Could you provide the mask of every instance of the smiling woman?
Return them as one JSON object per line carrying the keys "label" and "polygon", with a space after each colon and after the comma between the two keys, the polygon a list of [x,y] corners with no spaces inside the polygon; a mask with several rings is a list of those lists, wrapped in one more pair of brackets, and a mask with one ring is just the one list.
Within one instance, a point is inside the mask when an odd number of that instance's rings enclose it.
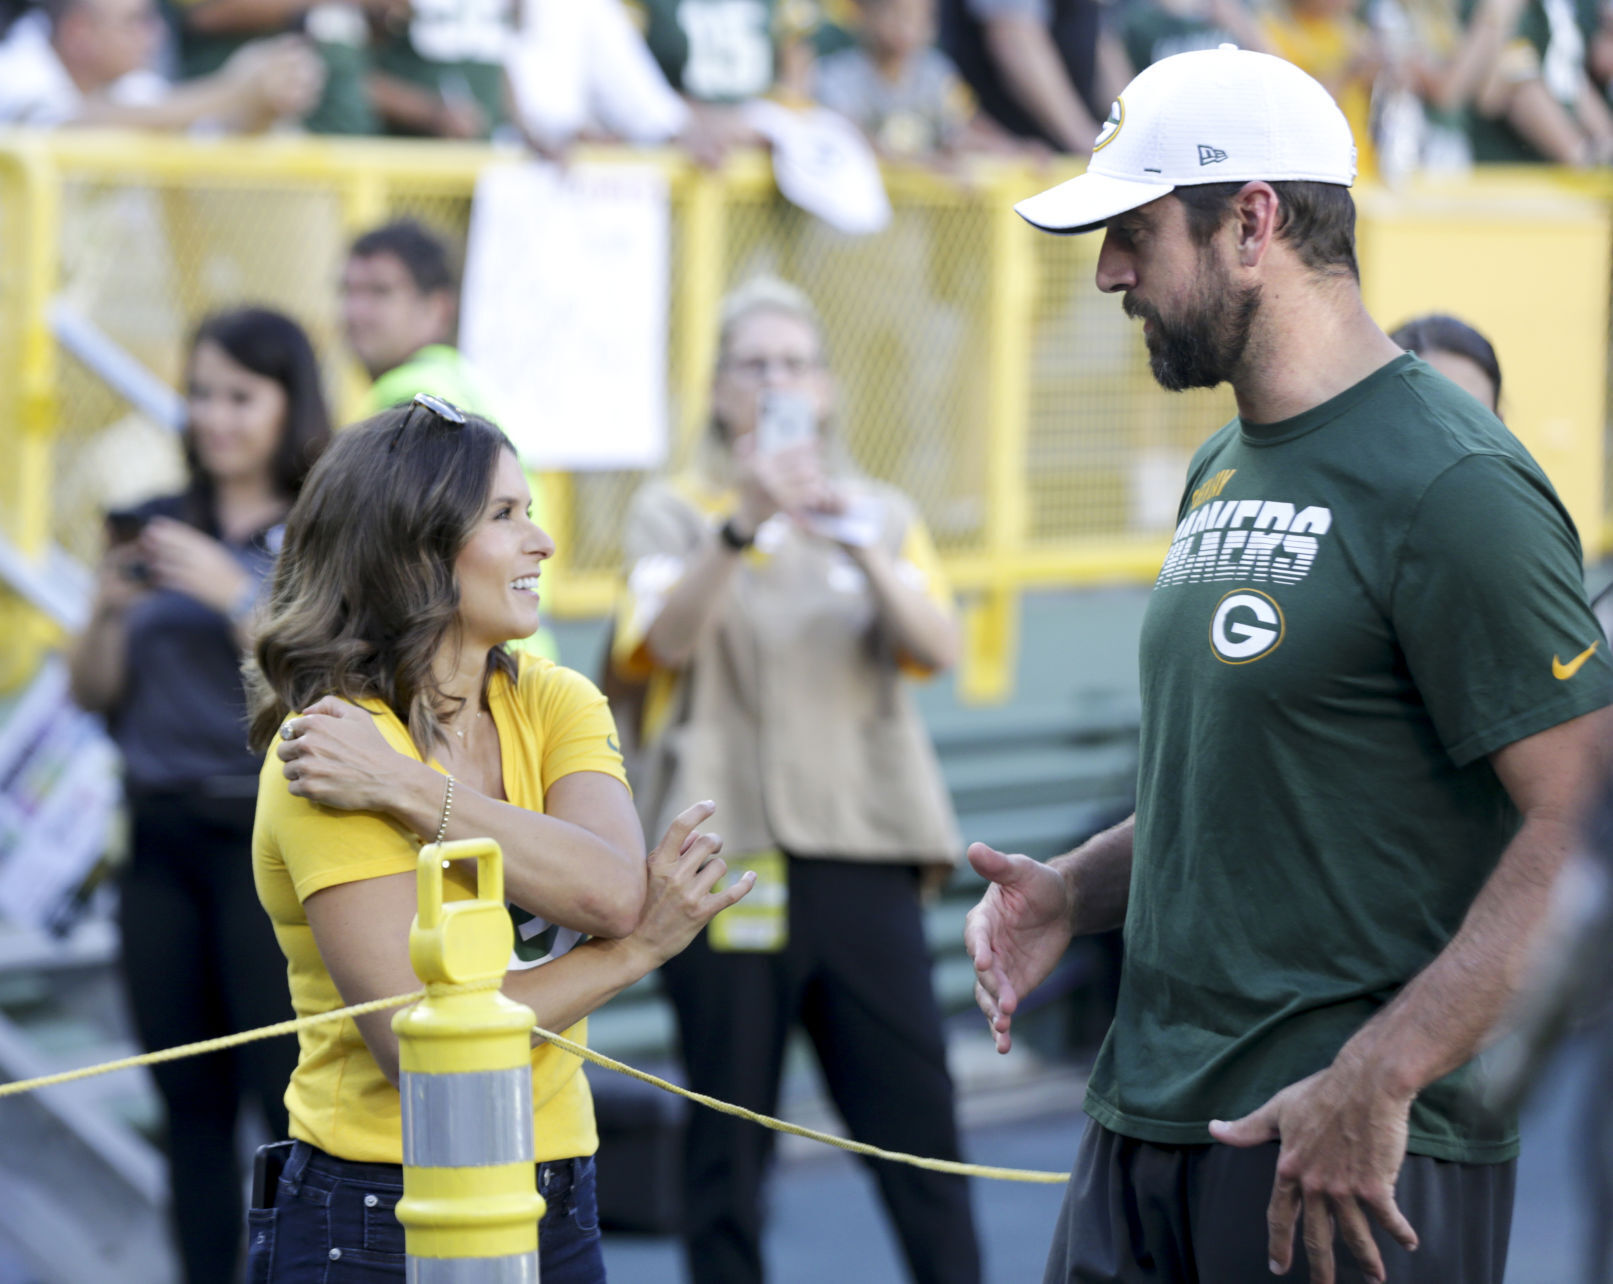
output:
{"label": "smiling woman", "polygon": [[[287,959],[293,1004],[302,1016],[415,988],[407,947],[421,843],[474,836],[495,838],[504,852],[506,887],[522,940],[550,942],[543,958],[517,957],[503,989],[535,1011],[539,1024],[583,1041],[587,1013],[680,950],[710,918],[748,892],[752,879],[718,894],[720,838],[696,830],[715,810],[704,802],[679,813],[647,861],[604,697],[580,674],[504,646],[537,628],[541,571],[555,544],[530,518],[527,482],[507,438],[490,422],[426,395],[342,433],[292,511],[255,657],[253,743],[267,753],[260,778],[253,865],[258,891]],[[405,1278],[404,1234],[391,1211],[402,1191],[398,1051],[388,1012],[306,1032],[287,1096],[294,1147],[270,1206],[251,1212],[252,1278],[280,1283],[324,1280],[331,1260],[360,1262],[378,1278]],[[546,1284],[603,1280],[592,1157],[598,1142],[581,1062],[540,1042],[531,1055],[537,1185],[549,1202],[540,1226],[540,1271]],[[444,877],[449,900],[472,895],[471,879],[457,867]]]}

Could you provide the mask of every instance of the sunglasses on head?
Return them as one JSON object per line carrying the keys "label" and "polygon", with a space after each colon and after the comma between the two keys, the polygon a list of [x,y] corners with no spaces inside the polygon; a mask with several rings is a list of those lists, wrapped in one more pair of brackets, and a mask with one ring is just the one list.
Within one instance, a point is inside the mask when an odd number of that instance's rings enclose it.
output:
{"label": "sunglasses on head", "polygon": [[457,426],[462,426],[467,423],[467,417],[464,412],[446,400],[429,393],[421,392],[415,394],[411,403],[412,407],[422,407],[447,423]]}
{"label": "sunglasses on head", "polygon": [[417,411],[422,409],[437,419],[455,428],[464,426],[468,421],[466,414],[449,401],[429,393],[421,392],[415,394],[410,403],[408,411],[393,433],[388,445],[389,452],[395,448],[403,432],[417,422]]}

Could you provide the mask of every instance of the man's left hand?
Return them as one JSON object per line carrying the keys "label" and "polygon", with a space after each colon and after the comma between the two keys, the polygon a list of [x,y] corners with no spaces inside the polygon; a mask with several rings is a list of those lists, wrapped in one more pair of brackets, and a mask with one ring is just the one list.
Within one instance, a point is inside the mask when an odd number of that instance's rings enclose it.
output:
{"label": "man's left hand", "polygon": [[1286,1274],[1292,1262],[1295,1221],[1302,1217],[1305,1249],[1313,1284],[1334,1284],[1334,1227],[1370,1279],[1385,1281],[1385,1270],[1366,1217],[1369,1212],[1408,1252],[1417,1248],[1417,1234],[1395,1203],[1394,1188],[1406,1151],[1410,1096],[1398,1096],[1374,1081],[1370,1068],[1341,1056],[1332,1066],[1284,1089],[1251,1114],[1232,1122],[1212,1121],[1210,1130],[1216,1141],[1244,1148],[1280,1139],[1281,1145],[1268,1215],[1270,1265],[1275,1274]]}

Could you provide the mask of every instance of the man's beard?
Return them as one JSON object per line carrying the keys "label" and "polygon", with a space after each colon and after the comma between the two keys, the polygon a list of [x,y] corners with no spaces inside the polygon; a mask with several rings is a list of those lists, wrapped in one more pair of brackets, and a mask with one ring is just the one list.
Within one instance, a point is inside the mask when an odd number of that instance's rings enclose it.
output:
{"label": "man's beard", "polygon": [[1262,296],[1259,285],[1237,290],[1213,259],[1208,261],[1195,284],[1191,300],[1183,314],[1167,322],[1156,309],[1127,293],[1122,307],[1128,317],[1141,318],[1150,323],[1145,335],[1153,375],[1160,385],[1170,391],[1214,387],[1231,379],[1246,350]]}

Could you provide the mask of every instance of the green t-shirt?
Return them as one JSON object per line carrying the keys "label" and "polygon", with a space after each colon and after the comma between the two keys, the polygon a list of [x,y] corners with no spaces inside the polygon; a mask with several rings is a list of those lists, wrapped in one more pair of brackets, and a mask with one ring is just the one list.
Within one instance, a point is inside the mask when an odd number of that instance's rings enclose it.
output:
{"label": "green t-shirt", "polygon": [[[325,64],[326,80],[320,101],[302,123],[311,133],[353,135],[374,134],[377,124],[364,83],[369,65],[361,19],[357,31],[340,33],[340,38],[323,38],[328,22],[317,21],[318,8],[305,23]],[[191,79],[216,73],[234,52],[251,39],[268,37],[282,33],[267,30],[257,35],[213,35],[190,30],[183,15],[206,0],[164,0],[162,7],[174,36],[178,78]]]}
{"label": "green t-shirt", "polygon": [[[1347,1039],[1446,945],[1516,829],[1519,817],[1487,758],[1494,750],[1613,701],[1613,667],[1585,598],[1578,536],[1551,486],[1522,445],[1476,401],[1408,353],[1323,405],[1279,424],[1228,423],[1194,457],[1173,542],[1150,598],[1140,646],[1143,706],[1135,844],[1118,1012],[1092,1074],[1085,1109],[1111,1131],[1162,1144],[1208,1143],[1208,1120],[1241,1118],[1282,1088],[1327,1066]],[[1502,1161],[1516,1153],[1516,1126],[1478,1111],[1472,1063],[1428,1087],[1412,1106],[1409,1151],[1467,1163]]]}
{"label": "green t-shirt", "polygon": [[1133,67],[1141,70],[1166,57],[1185,52],[1217,48],[1224,43],[1238,43],[1238,37],[1207,20],[1177,15],[1151,4],[1133,4],[1122,11],[1119,33]]}
{"label": "green t-shirt", "polygon": [[446,97],[469,96],[481,110],[490,132],[507,118],[503,56],[513,36],[513,4],[508,0],[414,0],[406,31],[380,34],[372,38],[371,55],[376,71],[434,91]]}
{"label": "green t-shirt", "polygon": [[672,87],[700,102],[731,103],[765,95],[772,86],[776,75],[774,20],[778,0],[631,0],[650,50]]}
{"label": "green t-shirt", "polygon": [[448,344],[433,344],[421,349],[406,361],[381,375],[373,383],[366,398],[365,413],[371,415],[411,400],[416,393],[425,392],[445,399],[464,411],[499,420],[474,372],[458,350]]}

